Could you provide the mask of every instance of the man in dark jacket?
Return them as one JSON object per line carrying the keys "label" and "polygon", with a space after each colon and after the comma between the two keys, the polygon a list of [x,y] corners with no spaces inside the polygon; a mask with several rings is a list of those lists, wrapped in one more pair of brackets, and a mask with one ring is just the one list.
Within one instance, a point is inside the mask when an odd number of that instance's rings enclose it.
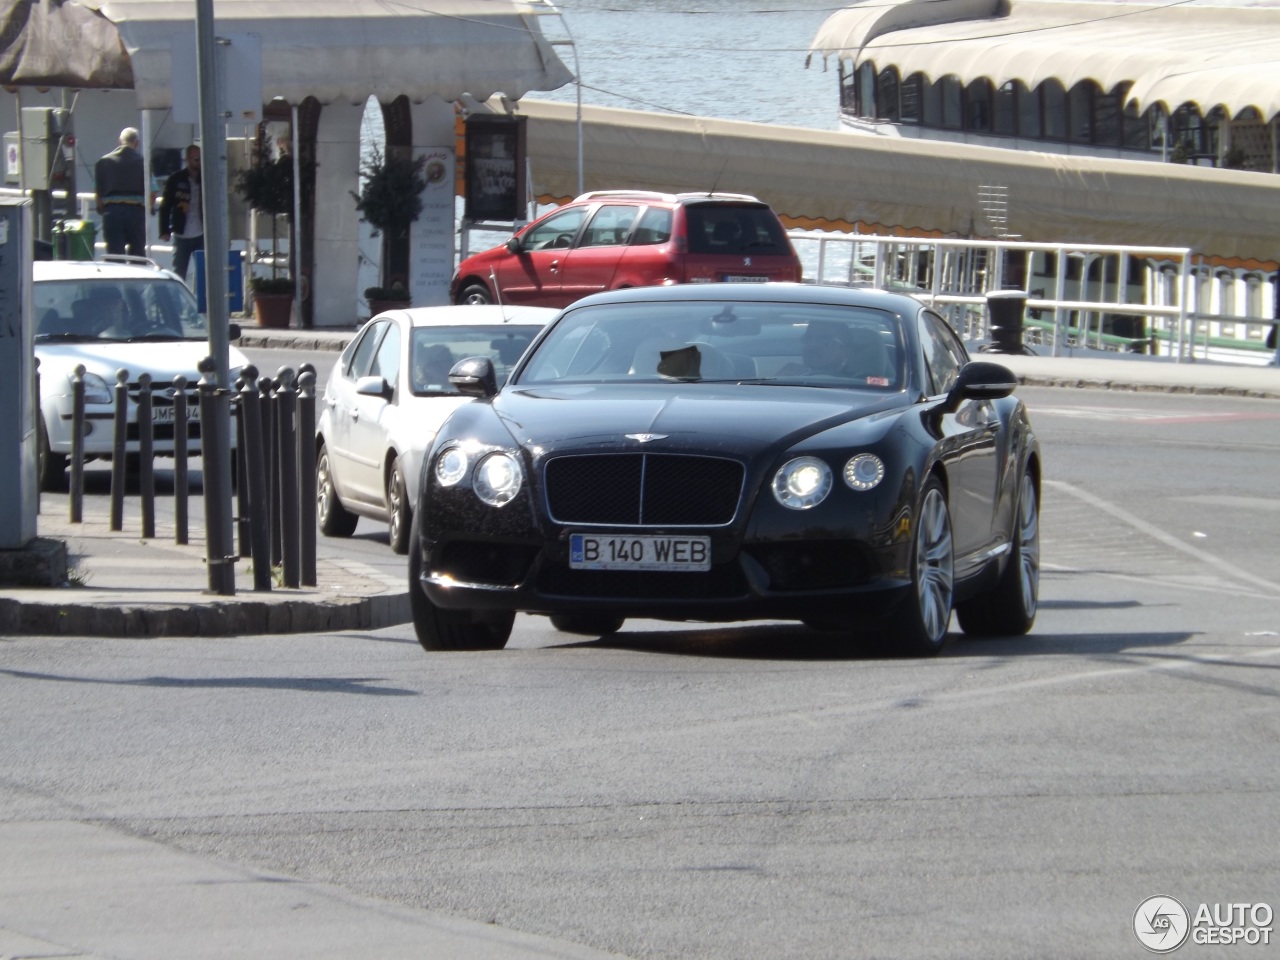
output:
{"label": "man in dark jacket", "polygon": [[138,150],[139,134],[136,129],[128,127],[121,131],[117,149],[99,159],[95,166],[96,207],[102,219],[103,234],[108,253],[146,257],[146,226],[144,174],[144,161]]}
{"label": "man in dark jacket", "polygon": [[158,212],[160,240],[167,242],[173,240],[173,270],[185,280],[191,254],[204,248],[203,233],[201,177],[201,148],[193,144],[185,149],[186,166],[166,179]]}

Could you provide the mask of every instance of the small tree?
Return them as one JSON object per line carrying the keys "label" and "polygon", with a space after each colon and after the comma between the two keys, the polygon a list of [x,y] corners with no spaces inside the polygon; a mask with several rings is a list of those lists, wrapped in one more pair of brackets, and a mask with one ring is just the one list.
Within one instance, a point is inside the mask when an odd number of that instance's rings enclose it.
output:
{"label": "small tree", "polygon": [[269,216],[271,224],[271,277],[251,279],[251,285],[260,292],[293,292],[293,282],[287,277],[279,278],[279,238],[276,219],[281,216],[291,221],[294,200],[293,181],[293,164],[291,156],[283,153],[275,159],[264,157],[262,145],[258,144],[252,165],[237,174],[235,186],[238,193],[252,209]]}
{"label": "small tree", "polygon": [[362,184],[359,193],[351,192],[362,219],[371,225],[375,237],[382,237],[379,270],[379,286],[364,291],[367,299],[407,299],[407,293],[402,286],[393,286],[390,280],[391,240],[404,237],[423,210],[422,194],[427,186],[424,170],[426,155],[414,159],[406,152],[392,150],[385,154],[374,145],[369,159],[361,167]]}

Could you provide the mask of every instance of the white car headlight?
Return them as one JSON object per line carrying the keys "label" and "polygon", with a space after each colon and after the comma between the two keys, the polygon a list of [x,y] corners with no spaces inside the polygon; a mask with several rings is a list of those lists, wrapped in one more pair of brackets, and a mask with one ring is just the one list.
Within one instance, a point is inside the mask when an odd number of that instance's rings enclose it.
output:
{"label": "white car headlight", "polygon": [[442,452],[438,457],[435,464],[435,476],[442,487],[452,487],[459,483],[466,474],[469,462],[467,454],[461,447],[453,446]]}
{"label": "white car headlight", "polygon": [[862,453],[853,457],[845,464],[843,473],[845,482],[850,488],[859,491],[867,491],[872,489],[880,483],[884,476],[885,470],[884,465],[880,458],[874,454]]}
{"label": "white car headlight", "polygon": [[778,502],[785,507],[796,510],[808,509],[818,505],[825,499],[832,487],[832,471],[824,461],[813,457],[800,457],[783,465],[776,473],[773,482],[773,493]]}
{"label": "white car headlight", "polygon": [[521,489],[523,476],[519,462],[511,454],[499,452],[486,456],[477,466],[474,479],[474,489],[478,497],[484,502],[493,506],[501,506],[511,501]]}
{"label": "white car headlight", "polygon": [[112,386],[109,386],[104,378],[97,374],[86,372],[83,377],[86,403],[105,404],[114,403],[114,395]]}

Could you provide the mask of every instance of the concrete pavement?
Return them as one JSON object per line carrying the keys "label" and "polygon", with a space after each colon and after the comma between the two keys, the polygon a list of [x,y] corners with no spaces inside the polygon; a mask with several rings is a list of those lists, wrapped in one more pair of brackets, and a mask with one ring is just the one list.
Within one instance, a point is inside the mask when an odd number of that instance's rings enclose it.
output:
{"label": "concrete pavement", "polygon": [[[239,635],[379,628],[409,621],[407,582],[345,555],[342,541],[319,538],[316,586],[255,593],[249,559],[236,564],[236,594],[230,597],[209,594],[198,500],[192,504],[191,544],[174,545],[171,532],[157,530],[158,538],[142,539],[138,517],[126,514],[124,530],[111,533],[105,516],[69,523],[66,494],[44,494],[37,525],[38,541],[22,553],[21,565],[38,568],[57,561],[57,550],[64,549],[69,562],[66,586],[18,586],[2,571],[15,552],[0,552],[0,635],[178,636]],[[1175,363],[1172,359],[1080,351],[1059,357],[975,353],[975,357],[1007,364],[1024,384],[1280,399],[1280,368],[1200,361]],[[250,348],[341,349],[355,334],[351,331],[249,331],[240,343]]]}

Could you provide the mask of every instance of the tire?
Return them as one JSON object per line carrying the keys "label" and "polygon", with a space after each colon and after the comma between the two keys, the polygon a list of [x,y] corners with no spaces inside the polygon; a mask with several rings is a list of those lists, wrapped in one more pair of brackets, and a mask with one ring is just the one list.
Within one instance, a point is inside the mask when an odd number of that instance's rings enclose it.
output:
{"label": "tire", "polygon": [[992,590],[956,605],[958,623],[966,634],[972,636],[1022,636],[1031,629],[1037,613],[1040,564],[1039,523],[1039,498],[1035,482],[1030,470],[1023,470],[1011,539],[1011,552],[999,581]]}
{"label": "tire", "polygon": [[488,289],[483,283],[472,283],[464,287],[460,294],[457,302],[461,304],[478,305],[485,305],[493,303],[493,298]]}
{"label": "tire", "polygon": [[558,631],[575,634],[598,636],[606,636],[616,633],[624,625],[625,619],[605,614],[585,613],[575,613],[573,614],[557,614],[550,617],[551,624]]}
{"label": "tire", "polygon": [[387,482],[387,503],[390,547],[395,554],[406,555],[409,549],[412,515],[408,492],[400,460],[397,456],[392,463]]}
{"label": "tire", "polygon": [[322,534],[329,537],[349,537],[354,533],[358,520],[357,516],[347,511],[342,505],[334,488],[330,461],[326,446],[322,445],[317,456],[316,481],[317,511],[318,526]]}
{"label": "tire", "polygon": [[945,646],[953,604],[954,588],[954,546],[945,489],[936,477],[930,477],[924,486],[916,514],[911,559],[912,587],[908,596],[903,599],[889,624],[891,645],[896,653],[914,656],[934,656]]}
{"label": "tire", "polygon": [[42,415],[39,419],[38,444],[38,483],[40,491],[49,492],[63,491],[66,487],[68,459],[65,455],[51,451],[46,428]]}
{"label": "tire", "polygon": [[505,647],[513,627],[514,611],[482,611],[442,609],[429,600],[420,582],[422,559],[416,516],[411,527],[408,556],[408,588],[411,612],[416,636],[423,649],[427,652],[497,650]]}

